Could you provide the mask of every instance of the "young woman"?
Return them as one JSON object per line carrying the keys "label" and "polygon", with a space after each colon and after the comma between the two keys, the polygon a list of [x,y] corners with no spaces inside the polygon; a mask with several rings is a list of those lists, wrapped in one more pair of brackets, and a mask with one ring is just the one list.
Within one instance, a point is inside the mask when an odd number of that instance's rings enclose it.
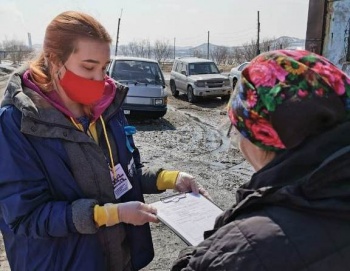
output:
{"label": "young woman", "polygon": [[311,271],[341,271],[349,269],[350,263],[350,132],[350,79],[340,70],[323,57],[306,51],[285,51],[281,50],[264,53],[254,59],[243,71],[230,102],[228,112],[232,123],[239,135],[239,149],[256,171],[249,182],[238,189],[236,204],[217,218],[214,229],[206,234],[207,238],[195,248],[190,247],[182,252],[171,270],[218,270]]}
{"label": "young woman", "polygon": [[79,12],[68,11],[58,15],[47,27],[42,54],[29,65],[13,75],[8,84],[0,109],[0,200],[1,214],[0,225],[11,270],[137,270],[147,265],[153,259],[153,248],[148,222],[157,222],[156,210],[143,202],[143,193],[159,193],[170,187],[180,191],[199,191],[199,187],[191,175],[183,172],[143,167],[132,137],[134,129],[127,125],[121,106],[126,94],[125,89],[121,86],[116,87],[113,82],[104,72],[109,62],[111,38],[102,25],[89,15]]}

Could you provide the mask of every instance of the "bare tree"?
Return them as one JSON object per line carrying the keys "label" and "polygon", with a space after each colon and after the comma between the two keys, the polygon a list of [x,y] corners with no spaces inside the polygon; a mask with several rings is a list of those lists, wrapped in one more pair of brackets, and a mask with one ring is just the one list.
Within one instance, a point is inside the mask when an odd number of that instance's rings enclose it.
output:
{"label": "bare tree", "polygon": [[156,40],[154,44],[153,51],[155,59],[160,63],[162,63],[169,58],[172,52],[172,49],[170,45],[169,41],[164,41]]}
{"label": "bare tree", "polygon": [[290,46],[292,41],[290,37],[281,37],[277,39],[275,38],[267,38],[261,43],[261,47],[265,48],[265,49],[261,51],[269,51],[273,50],[284,49]]}
{"label": "bare tree", "polygon": [[130,53],[130,56],[135,56],[136,58],[138,51],[138,45],[137,41],[132,41],[134,42],[130,42],[128,45],[128,49]]}
{"label": "bare tree", "polygon": [[244,61],[249,61],[255,57],[256,56],[257,48],[256,40],[252,39],[250,43],[246,43],[242,45],[242,52],[244,59]]}
{"label": "bare tree", "polygon": [[137,56],[137,54],[138,48],[137,50],[138,45],[136,41],[132,41],[134,42],[130,42],[126,45],[122,45],[120,46],[120,50],[122,54],[122,55],[127,56]]}
{"label": "bare tree", "polygon": [[[256,40],[253,39],[249,42],[244,44],[240,47],[237,47],[233,49],[232,56],[234,64],[237,65],[244,62],[249,61],[255,57],[256,55],[257,47]],[[278,39],[272,38],[266,38],[259,44],[260,50],[261,52],[265,52],[278,49],[282,49],[286,48],[290,46],[291,42],[290,38],[286,37],[282,37]]]}
{"label": "bare tree", "polygon": [[244,54],[243,49],[242,47],[235,47],[232,51],[231,56],[232,60],[232,64],[235,65],[239,65],[239,64],[244,62],[246,61],[245,58]]}
{"label": "bare tree", "polygon": [[151,58],[152,51],[151,48],[150,41],[145,39],[138,42],[137,43],[136,50],[136,54],[138,57]]}
{"label": "bare tree", "polygon": [[249,61],[255,57],[256,56],[257,48],[256,40],[252,39],[250,42],[246,43],[245,42],[242,46],[234,48],[232,54],[233,63],[236,65],[237,65],[244,62]]}
{"label": "bare tree", "polygon": [[275,39],[265,38],[265,40],[264,38],[260,44],[260,51],[262,52],[266,52],[272,50],[274,50],[275,44]]}
{"label": "bare tree", "polygon": [[121,53],[121,55],[128,56],[130,55],[129,50],[129,49],[128,45],[121,45],[120,44],[119,49]]}
{"label": "bare tree", "polygon": [[5,52],[5,53],[9,59],[14,63],[12,64],[19,64],[25,60],[30,58],[32,56],[33,50],[26,45],[25,45],[23,41],[15,40],[6,40],[2,42],[2,47]]}
{"label": "bare tree", "polygon": [[2,43],[0,43],[0,65],[3,58],[4,60],[5,56],[5,51],[4,51]]}
{"label": "bare tree", "polygon": [[145,40],[129,42],[127,45],[120,46],[120,49],[123,55],[127,56],[142,57],[147,58],[151,58],[152,54],[152,49],[149,40],[146,40],[145,38]]}
{"label": "bare tree", "polygon": [[211,57],[218,65],[225,64],[225,63],[227,60],[229,54],[229,50],[228,47],[222,46],[218,46],[214,48],[213,48],[211,52]]}
{"label": "bare tree", "polygon": [[193,48],[195,49],[191,49],[190,52],[191,56],[200,58],[204,58],[206,57],[202,50],[201,50],[197,48]]}

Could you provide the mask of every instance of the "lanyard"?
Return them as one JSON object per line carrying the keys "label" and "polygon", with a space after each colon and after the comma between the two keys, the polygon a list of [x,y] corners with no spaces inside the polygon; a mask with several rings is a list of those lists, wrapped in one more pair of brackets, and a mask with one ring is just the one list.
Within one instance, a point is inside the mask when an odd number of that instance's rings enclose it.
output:
{"label": "lanyard", "polygon": [[[112,150],[108,137],[104,120],[103,119],[101,115],[99,118],[101,122],[103,130],[103,134],[104,134],[107,146],[111,164],[110,166],[108,162],[108,164],[111,171],[112,171],[113,177],[114,178],[116,179],[116,173],[114,167],[114,161],[113,157]],[[75,127],[80,130],[83,131],[84,128],[79,127],[79,126],[71,116],[70,118]],[[93,136],[90,130],[88,129],[87,131],[88,135],[96,141]],[[81,123],[80,125],[82,126]]]}

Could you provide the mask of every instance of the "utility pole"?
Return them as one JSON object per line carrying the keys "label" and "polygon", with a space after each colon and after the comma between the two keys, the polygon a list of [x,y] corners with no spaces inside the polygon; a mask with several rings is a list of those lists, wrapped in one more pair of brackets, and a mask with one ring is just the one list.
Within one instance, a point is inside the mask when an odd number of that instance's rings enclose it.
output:
{"label": "utility pole", "polygon": [[32,48],[32,44],[31,33],[28,32],[27,35],[28,33],[28,46],[31,51]]}
{"label": "utility pole", "polygon": [[259,55],[260,53],[260,21],[259,10],[257,13],[258,18],[257,27],[257,48],[256,55]]}
{"label": "utility pole", "polygon": [[117,30],[116,45],[115,52],[115,56],[117,56],[118,45],[119,39],[119,35],[120,23],[123,10],[122,8],[120,16],[118,20],[118,26]]}
{"label": "utility pole", "polygon": [[346,61],[348,61],[349,63],[350,59],[350,32],[349,34],[350,30],[350,20],[349,18],[347,25],[347,29],[346,29],[344,34],[346,35],[344,36],[348,35],[347,38],[347,46],[346,50],[347,48],[346,55]]}
{"label": "utility pole", "polygon": [[[347,48],[346,61],[350,61],[350,34],[349,32],[348,36],[349,34],[347,44]],[[350,26],[349,29],[348,31],[350,31]],[[350,20],[349,21],[350,23]]]}
{"label": "utility pole", "polygon": [[174,38],[174,49],[173,47],[174,55],[174,60],[176,58],[176,54],[175,47],[176,38]]}
{"label": "utility pole", "polygon": [[209,50],[210,52],[209,39],[210,33],[208,30],[208,35],[207,48],[207,59],[209,59]]}

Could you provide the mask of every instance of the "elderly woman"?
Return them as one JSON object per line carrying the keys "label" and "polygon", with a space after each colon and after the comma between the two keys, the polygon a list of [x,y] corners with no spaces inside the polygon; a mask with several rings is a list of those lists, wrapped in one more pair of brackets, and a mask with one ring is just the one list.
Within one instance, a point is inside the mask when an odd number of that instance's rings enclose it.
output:
{"label": "elderly woman", "polygon": [[179,258],[174,264],[172,270],[283,270],[334,271],[349,270],[350,262],[350,79],[341,71],[326,59],[318,55],[305,51],[295,51],[279,50],[258,55],[243,71],[241,79],[230,101],[228,113],[232,123],[239,135],[238,144],[240,150],[256,171],[249,182],[238,189],[236,204],[217,218],[214,229],[206,234],[206,239],[196,247],[191,247],[181,252]]}

